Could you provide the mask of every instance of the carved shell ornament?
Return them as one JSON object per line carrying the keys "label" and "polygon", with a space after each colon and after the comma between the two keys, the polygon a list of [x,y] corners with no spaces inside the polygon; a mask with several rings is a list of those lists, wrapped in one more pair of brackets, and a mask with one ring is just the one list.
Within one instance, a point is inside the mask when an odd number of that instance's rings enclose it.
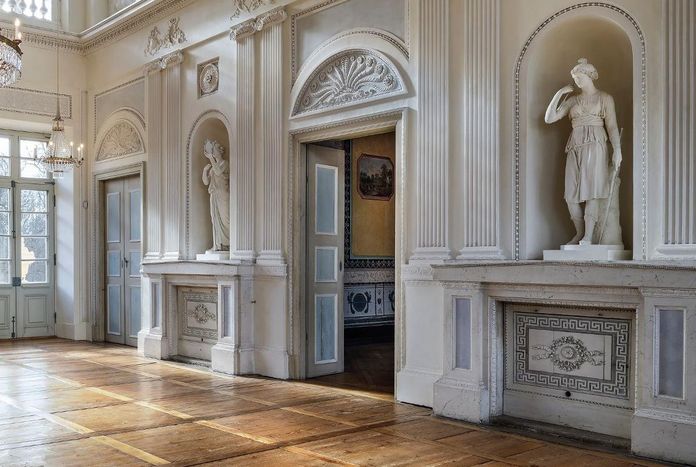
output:
{"label": "carved shell ornament", "polygon": [[116,124],[109,130],[105,136],[99,151],[97,159],[100,160],[111,158],[124,156],[143,152],[143,143],[136,129],[129,122],[121,121]]}
{"label": "carved shell ornament", "polygon": [[341,106],[399,93],[404,89],[400,78],[392,66],[383,59],[367,51],[352,50],[343,53],[333,58],[319,68],[302,90],[293,111],[293,115],[306,113],[328,108]]}

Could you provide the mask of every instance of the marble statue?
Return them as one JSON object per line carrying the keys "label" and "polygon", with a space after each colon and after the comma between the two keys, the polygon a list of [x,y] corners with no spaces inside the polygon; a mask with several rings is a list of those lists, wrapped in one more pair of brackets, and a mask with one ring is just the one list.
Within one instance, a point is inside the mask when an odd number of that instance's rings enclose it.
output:
{"label": "marble statue", "polygon": [[223,160],[224,149],[218,142],[211,140],[206,140],[204,146],[204,155],[210,162],[203,168],[202,179],[203,183],[207,186],[210,197],[210,208],[213,236],[213,247],[208,252],[229,251],[230,239],[229,234],[230,230],[229,167],[227,161]]}
{"label": "marble statue", "polygon": [[[565,86],[555,93],[545,113],[545,123],[550,124],[556,122],[568,115],[572,124],[572,130],[565,149],[567,155],[565,173],[565,198],[576,233],[567,245],[618,245],[622,244],[619,217],[618,191],[620,183],[618,174],[622,158],[619,130],[617,124],[614,101],[610,95],[596,88],[594,81],[598,79],[597,69],[582,57],[571,71],[571,75],[580,93],[570,96],[575,91],[572,85]],[[612,153],[610,161],[607,140],[611,143]]]}

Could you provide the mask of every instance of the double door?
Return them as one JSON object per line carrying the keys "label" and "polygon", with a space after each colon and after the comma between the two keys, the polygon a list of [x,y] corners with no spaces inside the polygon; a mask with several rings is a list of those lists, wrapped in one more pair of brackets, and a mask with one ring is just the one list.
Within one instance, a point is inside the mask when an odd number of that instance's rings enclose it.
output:
{"label": "double door", "polygon": [[54,210],[54,190],[51,182],[23,182],[8,181],[0,183],[0,338],[18,338],[51,336],[55,335],[54,280],[55,263],[53,230]]}
{"label": "double door", "polygon": [[142,203],[140,177],[138,175],[110,180],[104,183],[104,213],[105,259],[105,305],[106,311],[105,328],[105,340],[116,343],[137,346],[137,335],[141,327],[141,239]]}

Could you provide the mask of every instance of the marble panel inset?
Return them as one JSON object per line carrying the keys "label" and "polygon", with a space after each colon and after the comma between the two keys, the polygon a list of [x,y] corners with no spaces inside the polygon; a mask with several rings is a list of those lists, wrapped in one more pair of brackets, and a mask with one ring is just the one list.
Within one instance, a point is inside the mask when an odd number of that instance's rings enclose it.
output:
{"label": "marble panel inset", "polygon": [[630,346],[631,320],[599,317],[513,312],[511,317],[512,321],[507,338],[512,345],[507,356],[514,363],[513,378],[514,383],[624,399],[629,399]]}
{"label": "marble panel inset", "polygon": [[213,289],[201,289],[187,288],[180,291],[180,307],[179,311],[180,319],[180,335],[195,338],[217,339],[218,333],[217,290]]}

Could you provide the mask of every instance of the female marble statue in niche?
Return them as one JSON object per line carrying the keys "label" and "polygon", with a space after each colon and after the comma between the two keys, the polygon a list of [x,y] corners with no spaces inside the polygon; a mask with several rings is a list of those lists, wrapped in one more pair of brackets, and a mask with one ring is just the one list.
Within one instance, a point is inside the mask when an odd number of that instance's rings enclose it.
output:
{"label": "female marble statue in niche", "polygon": [[[572,85],[565,86],[555,93],[545,113],[545,122],[549,124],[556,122],[569,115],[573,128],[565,149],[567,155],[565,174],[565,198],[576,233],[568,244],[588,245],[592,244],[621,245],[621,229],[619,223],[618,189],[620,183],[618,173],[622,159],[619,130],[617,124],[614,100],[610,95],[596,88],[594,81],[598,79],[597,69],[582,57],[571,71],[571,76],[581,92],[564,100],[565,95],[575,92]],[[612,157],[610,166],[607,138],[612,146]]]}
{"label": "female marble statue in niche", "polygon": [[227,161],[223,160],[224,149],[218,142],[211,140],[206,140],[204,146],[204,155],[210,162],[203,168],[202,179],[203,183],[208,187],[208,192],[210,196],[210,211],[212,224],[213,240],[213,247],[209,251],[228,251],[230,242],[229,239],[230,219],[229,202],[229,167]]}

